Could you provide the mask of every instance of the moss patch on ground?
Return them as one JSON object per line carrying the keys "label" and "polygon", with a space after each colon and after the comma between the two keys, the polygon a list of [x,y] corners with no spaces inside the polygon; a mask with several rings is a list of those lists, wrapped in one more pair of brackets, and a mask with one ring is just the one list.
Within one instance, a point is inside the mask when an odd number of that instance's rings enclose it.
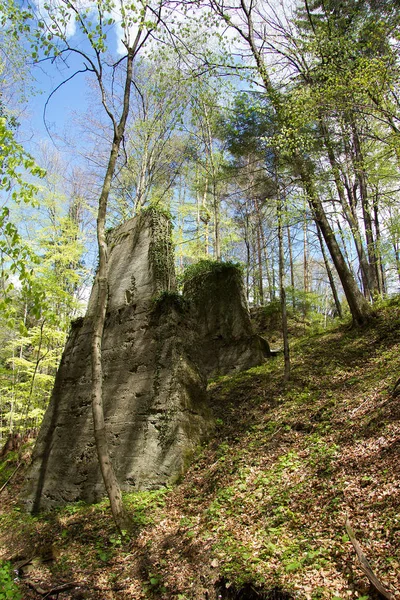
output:
{"label": "moss patch on ground", "polygon": [[283,387],[283,358],[270,359],[264,365],[232,377],[224,377],[210,384],[209,393],[217,424],[215,437],[199,451],[182,482],[174,488],[130,495],[125,500],[136,526],[132,537],[116,535],[106,501],[94,506],[72,505],[50,515],[32,518],[19,512],[16,499],[23,475],[21,468],[2,493],[0,521],[0,558],[10,561],[19,573],[18,586],[27,600],[40,597],[34,587],[48,590],[70,583],[72,587],[59,593],[59,598],[127,598],[194,599],[234,597],[229,591],[246,586],[261,597],[320,599],[373,599],[368,580],[360,569],[344,526],[347,515],[376,576],[400,599],[400,398],[391,393],[400,373],[400,307],[396,304],[382,309],[372,325],[362,331],[340,327],[318,335],[292,341],[292,379]]}

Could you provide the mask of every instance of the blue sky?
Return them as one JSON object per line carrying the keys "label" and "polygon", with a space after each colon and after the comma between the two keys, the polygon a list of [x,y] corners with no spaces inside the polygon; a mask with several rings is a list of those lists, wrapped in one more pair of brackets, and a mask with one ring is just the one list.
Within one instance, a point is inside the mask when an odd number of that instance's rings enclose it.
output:
{"label": "blue sky", "polygon": [[[45,120],[48,128],[58,149],[62,148],[63,144],[59,138],[64,136],[65,131],[71,135],[76,128],[73,113],[79,113],[84,114],[89,109],[88,90],[88,74],[80,73],[63,85],[50,97],[51,93],[65,80],[69,78],[77,69],[81,68],[81,64],[72,55],[68,57],[68,65],[64,64],[56,65],[47,60],[42,66],[34,68],[35,87],[38,93],[29,98],[27,108],[28,118],[21,122],[23,136],[26,147],[35,155],[42,140],[51,141],[44,122],[44,111],[46,106]],[[82,138],[78,136],[75,140],[77,144]]]}

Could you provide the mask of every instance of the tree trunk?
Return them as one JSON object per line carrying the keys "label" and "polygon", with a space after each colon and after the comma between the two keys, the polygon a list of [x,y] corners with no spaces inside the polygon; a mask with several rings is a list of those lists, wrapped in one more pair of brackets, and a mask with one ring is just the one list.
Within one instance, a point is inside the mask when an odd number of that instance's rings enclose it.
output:
{"label": "tree trunk", "polygon": [[[290,270],[291,291],[292,293],[292,305],[294,311],[296,307],[295,289],[294,274],[293,253],[291,236],[290,231],[290,227],[288,224],[286,228],[287,230],[288,248],[289,252]],[[287,210],[286,212],[286,218],[287,216]]]}
{"label": "tree trunk", "polygon": [[[360,326],[368,322],[371,316],[371,307],[361,293],[346,264],[335,237],[313,184],[305,158],[299,155],[298,151],[294,150],[293,157],[308,195],[309,201],[328,248],[342,284],[353,319],[354,324]],[[253,55],[260,76],[263,82],[270,101],[275,110],[278,126],[285,123],[285,118],[279,93],[275,89],[269,77],[267,69],[260,51],[256,44],[254,36],[254,26],[251,13],[251,8],[246,8],[242,2],[242,10],[245,16],[248,29],[246,33],[239,27],[237,32],[246,40]]]}
{"label": "tree trunk", "polygon": [[265,237],[264,229],[261,225],[261,236],[263,252],[264,258],[265,270],[267,281],[269,298],[270,303],[273,299],[274,295],[270,265],[270,262],[267,250],[267,245]]}
{"label": "tree trunk", "polygon": [[400,253],[399,246],[394,242],[393,241],[393,245],[396,263],[397,271],[399,281],[400,283]]}
{"label": "tree trunk", "polygon": [[351,127],[353,135],[353,141],[355,154],[353,158],[354,169],[359,185],[365,232],[369,265],[369,276],[372,289],[372,296],[374,299],[379,292],[378,275],[376,249],[372,226],[372,219],[369,206],[367,180],[364,165],[364,158],[360,139],[357,127],[354,118],[351,116]]}
{"label": "tree trunk", "polygon": [[206,175],[202,200],[202,206],[204,217],[203,219],[205,232],[204,249],[205,255],[208,256],[209,254],[209,220],[207,204],[208,179]]}
{"label": "tree trunk", "polygon": [[372,313],[371,307],[360,291],[347,265],[328,220],[321,202],[317,194],[310,171],[310,167],[301,156],[297,158],[297,168],[307,194],[312,211],[317,224],[320,228],[341,282],[350,310],[355,325],[360,326],[364,325],[370,320]]}
{"label": "tree trunk", "polygon": [[272,301],[276,301],[276,277],[274,265],[275,264],[276,250],[275,243],[273,243],[272,248],[271,270],[272,272]]}
{"label": "tree trunk", "polygon": [[93,320],[93,329],[91,347],[92,384],[92,409],[94,428],[94,435],[99,463],[105,486],[110,502],[113,517],[117,527],[121,531],[129,529],[130,524],[123,505],[121,491],[111,461],[104,418],[103,397],[102,341],[108,300],[108,249],[106,239],[105,229],[107,206],[112,180],[115,170],[119,151],[123,136],[129,111],[129,104],[133,62],[134,53],[128,53],[125,82],[123,111],[118,125],[114,124],[114,135],[105,177],[99,200],[97,222],[97,236],[99,256],[99,265],[97,279],[97,295]]}
{"label": "tree trunk", "polygon": [[286,296],[284,272],[284,254],[283,235],[282,216],[283,204],[280,194],[280,190],[278,174],[276,172],[277,202],[278,239],[279,255],[279,277],[280,297],[282,320],[282,329],[284,349],[284,383],[288,383],[290,376],[290,350],[288,336],[287,309],[286,302]]}
{"label": "tree trunk", "polygon": [[213,184],[213,193],[214,215],[214,249],[215,259],[219,261],[221,260],[221,252],[220,231],[220,212],[219,199],[217,196],[215,189],[215,184]]}
{"label": "tree trunk", "polygon": [[[370,267],[365,253],[358,222],[355,211],[354,200],[347,201],[345,193],[345,187],[341,179],[340,172],[340,166],[337,161],[334,152],[329,134],[328,128],[321,115],[319,121],[319,125],[327,152],[333,175],[340,203],[343,209],[344,215],[348,223],[352,233],[359,260],[364,288],[368,291],[366,295],[372,297],[373,291],[373,284],[370,279]],[[350,198],[354,198],[351,190],[347,186]]]}
{"label": "tree trunk", "polygon": [[373,202],[374,216],[374,221],[376,236],[376,244],[375,246],[378,265],[378,276],[379,290],[382,295],[386,295],[386,286],[385,275],[382,257],[381,246],[381,236],[379,212],[378,189],[376,189]]}
{"label": "tree trunk", "polygon": [[353,269],[352,264],[351,258],[349,255],[346,243],[346,237],[342,227],[339,219],[337,215],[335,221],[337,227],[342,245],[343,254],[347,264],[348,268],[351,272],[353,278],[356,278],[356,274]]}
{"label": "tree trunk", "polygon": [[262,248],[262,242],[261,238],[262,222],[259,205],[257,199],[255,199],[256,217],[257,248],[258,271],[259,287],[259,304],[263,306],[264,302],[263,279],[263,271]]}
{"label": "tree trunk", "polygon": [[309,271],[308,248],[308,241],[307,218],[306,207],[304,207],[303,226],[303,288],[304,292],[303,307],[303,318],[306,319],[308,311],[308,295],[310,291],[309,279]]}
{"label": "tree trunk", "polygon": [[317,223],[316,230],[317,228],[317,234],[324,262],[325,267],[328,277],[336,308],[339,318],[342,318],[342,310],[339,298],[333,276],[326,254],[321,233],[320,228]]}

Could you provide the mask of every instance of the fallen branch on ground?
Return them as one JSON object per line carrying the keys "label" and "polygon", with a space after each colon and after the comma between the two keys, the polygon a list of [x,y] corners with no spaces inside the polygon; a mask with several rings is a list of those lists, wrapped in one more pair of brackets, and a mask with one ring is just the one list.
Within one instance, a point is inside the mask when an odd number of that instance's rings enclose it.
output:
{"label": "fallen branch on ground", "polygon": [[362,550],[360,545],[355,536],[354,531],[350,523],[348,516],[346,516],[346,520],[345,527],[357,555],[358,561],[359,559],[361,569],[367,577],[374,589],[382,596],[388,600],[394,600],[393,594],[388,590],[383,585],[373,572]]}
{"label": "fallen branch on ground", "polygon": [[44,598],[48,598],[54,594],[58,594],[61,592],[69,590],[75,588],[80,586],[75,582],[68,583],[62,584],[53,588],[49,590],[45,590],[38,585],[29,580],[25,580],[25,583],[38,594]]}

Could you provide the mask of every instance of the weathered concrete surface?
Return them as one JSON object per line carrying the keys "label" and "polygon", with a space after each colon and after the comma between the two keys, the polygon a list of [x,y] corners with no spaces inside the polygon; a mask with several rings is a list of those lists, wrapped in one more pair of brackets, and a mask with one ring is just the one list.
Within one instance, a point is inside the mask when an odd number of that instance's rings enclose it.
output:
{"label": "weathered concrete surface", "polygon": [[[108,285],[109,289],[108,312],[112,312],[128,305],[132,305],[141,310],[148,309],[153,298],[162,291],[174,290],[176,286],[174,262],[174,253],[171,238],[171,225],[169,219],[156,211],[147,211],[128,221],[110,233],[108,242],[109,250],[109,264]],[[95,280],[87,310],[87,315],[93,315],[97,291],[97,285]]]}
{"label": "weathered concrete surface", "polygon": [[[212,423],[205,397],[205,380],[189,355],[189,350],[196,345],[194,329],[179,300],[169,296],[152,306],[152,296],[172,285],[174,272],[164,263],[170,248],[161,238],[157,241],[158,232],[164,236],[166,221],[163,217],[148,215],[129,221],[112,235],[110,261],[110,297],[103,343],[104,387],[104,407],[111,454],[117,477],[124,491],[154,488],[172,482],[183,472],[189,453],[209,433]],[[93,303],[91,298],[87,316],[73,325],[56,379],[54,391],[34,451],[32,464],[23,495],[23,501],[28,510],[45,510],[75,500],[96,501],[106,494],[97,461],[94,440],[90,398],[91,378],[90,349]]]}
{"label": "weathered concrete surface", "polygon": [[243,370],[262,364],[269,351],[267,342],[254,333],[252,327],[240,270],[236,266],[222,263],[208,271],[200,272],[185,283],[183,293],[184,297],[190,302],[197,327],[199,338],[197,361],[205,371],[208,378]]}
{"label": "weathered concrete surface", "polygon": [[[210,434],[213,424],[206,397],[206,377],[244,369],[262,363],[264,356],[258,337],[252,331],[240,273],[237,269],[219,264],[216,271],[187,282],[184,292],[188,301],[174,293],[175,279],[169,220],[153,210],[129,221],[109,235],[109,302],[103,340],[103,392],[105,416],[112,461],[122,489],[126,491],[155,488],[171,483],[183,474],[188,458],[195,447]],[[91,378],[90,347],[96,288],[95,282],[86,317],[73,324],[56,379],[53,393],[35,448],[22,499],[27,509],[36,512],[79,500],[95,502],[106,494],[95,451],[91,403]]]}

